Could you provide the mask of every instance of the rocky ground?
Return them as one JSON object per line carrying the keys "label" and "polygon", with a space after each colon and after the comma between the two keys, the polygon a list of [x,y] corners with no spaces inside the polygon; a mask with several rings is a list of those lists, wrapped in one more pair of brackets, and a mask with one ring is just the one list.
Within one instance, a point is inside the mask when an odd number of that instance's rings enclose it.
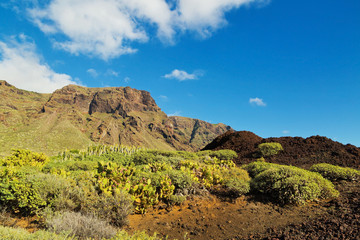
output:
{"label": "rocky ground", "polygon": [[[205,240],[214,239],[229,240],[246,239],[251,240],[258,239],[265,240],[308,239],[349,240],[360,240],[360,182],[343,182],[335,183],[336,188],[340,191],[340,197],[326,201],[308,203],[302,206],[282,206],[269,202],[267,198],[256,196],[244,196],[235,200],[223,199],[212,196],[201,196],[190,199],[183,205],[169,208],[164,205],[149,211],[145,215],[134,214],[129,217],[130,224],[124,229],[131,232],[144,230],[152,235],[156,231],[159,236],[171,239],[184,239]],[[24,228],[31,232],[39,230],[39,222],[37,218],[13,218],[0,213],[0,220],[3,225]]]}
{"label": "rocky ground", "polygon": [[297,224],[291,224],[283,228],[270,228],[263,234],[257,234],[248,238],[249,239],[262,239],[266,240],[289,239],[354,239],[360,239],[360,183],[353,183],[343,182],[336,185],[341,194],[340,197],[329,202],[324,205],[326,212],[325,214],[321,215],[317,218]]}
{"label": "rocky ground", "polygon": [[261,198],[248,196],[240,198],[232,202],[225,199],[201,197],[194,198],[181,206],[168,209],[164,206],[149,212],[144,215],[130,215],[130,224],[127,228],[127,231],[144,230],[150,233],[157,232],[161,236],[167,236],[171,239],[247,239],[360,239],[360,182],[342,182],[335,185],[341,194],[339,198],[324,202],[308,203],[303,206],[280,206]]}

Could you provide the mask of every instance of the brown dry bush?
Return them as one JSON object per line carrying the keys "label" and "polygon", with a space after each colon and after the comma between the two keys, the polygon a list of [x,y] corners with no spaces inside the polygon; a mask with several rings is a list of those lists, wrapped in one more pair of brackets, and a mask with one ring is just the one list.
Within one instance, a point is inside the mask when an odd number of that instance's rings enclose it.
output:
{"label": "brown dry bush", "polygon": [[89,239],[87,238],[96,239],[106,239],[114,237],[117,233],[116,229],[103,220],[99,219],[95,216],[91,215],[84,215],[78,212],[59,212],[51,216],[46,219],[46,225],[48,229],[58,234],[65,232],[72,236],[77,237],[80,239]]}

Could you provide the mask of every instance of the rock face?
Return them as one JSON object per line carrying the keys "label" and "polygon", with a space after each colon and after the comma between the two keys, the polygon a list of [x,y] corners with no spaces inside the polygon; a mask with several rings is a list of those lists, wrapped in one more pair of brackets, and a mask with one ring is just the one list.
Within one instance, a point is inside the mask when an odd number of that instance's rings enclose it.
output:
{"label": "rock face", "polygon": [[236,132],[234,131],[229,131],[215,138],[212,142],[205,146],[204,150],[209,150],[232,149],[238,153],[237,163],[240,164],[248,163],[255,160],[254,155],[259,144],[266,142],[279,142],[285,150],[276,155],[266,158],[266,161],[275,163],[298,166],[307,168],[316,163],[330,163],[330,164],[356,168],[360,169],[360,148],[349,144],[345,145],[322,136],[312,136],[308,138],[292,137],[268,138],[264,139],[251,132],[243,131]]}
{"label": "rock face", "polygon": [[52,112],[60,107],[71,108],[76,109],[84,113],[92,114],[97,112],[100,113],[104,113],[126,115],[127,112],[136,111],[149,111],[160,112],[161,110],[147,91],[141,91],[128,87],[122,88],[118,87],[110,88],[86,88],[74,85],[69,85],[61,89],[55,91],[51,96],[49,100],[44,106],[43,112]]}
{"label": "rock face", "polygon": [[52,154],[66,148],[80,148],[85,147],[92,143],[119,144],[141,146],[152,148],[174,150],[198,150],[219,135],[232,128],[223,124],[211,124],[204,121],[182,117],[169,117],[159,108],[149,92],[138,90],[128,87],[88,88],[74,85],[70,85],[58,90],[51,94],[40,94],[18,89],[4,81],[0,81],[0,93],[4,101],[0,105],[0,146],[0,153],[6,153],[11,148],[18,147],[27,148]]}

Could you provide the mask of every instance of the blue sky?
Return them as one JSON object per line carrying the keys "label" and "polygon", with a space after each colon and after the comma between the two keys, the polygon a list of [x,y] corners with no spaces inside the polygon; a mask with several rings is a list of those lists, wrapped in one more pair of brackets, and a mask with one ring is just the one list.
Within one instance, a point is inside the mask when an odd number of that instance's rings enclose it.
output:
{"label": "blue sky", "polygon": [[10,0],[0,2],[0,77],[19,88],[40,92],[49,92],[72,83],[89,87],[126,86],[149,91],[163,111],[169,115],[178,115],[205,120],[214,123],[222,122],[231,126],[236,130],[250,130],[262,137],[295,136],[308,137],[312,135],[326,136],[340,142],[360,145],[360,2],[356,0],[339,1],[281,0],[130,0],[49,0],[45,1],[27,0]]}

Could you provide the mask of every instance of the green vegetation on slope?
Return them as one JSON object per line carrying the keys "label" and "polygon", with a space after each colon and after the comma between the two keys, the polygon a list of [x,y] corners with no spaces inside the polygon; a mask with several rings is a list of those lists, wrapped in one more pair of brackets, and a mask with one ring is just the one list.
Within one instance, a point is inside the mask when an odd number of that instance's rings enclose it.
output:
{"label": "green vegetation on slope", "polygon": [[0,156],[7,156],[12,148],[29,149],[33,151],[43,152],[49,155],[53,155],[66,148],[74,148],[81,149],[94,143],[105,144],[121,144],[167,150],[197,150],[203,147],[218,135],[232,128],[223,124],[215,125],[199,120],[182,117],[168,117],[157,105],[148,92],[134,89],[128,87],[92,88],[70,85],[58,90],[51,94],[40,94],[18,89],[4,82],[4,84],[0,84],[0,94],[2,98],[0,104]]}
{"label": "green vegetation on slope", "polygon": [[258,150],[260,157],[267,157],[278,154],[281,151],[283,151],[283,148],[281,144],[276,142],[270,142],[268,143],[263,143],[259,144],[258,149]]}
{"label": "green vegetation on slope", "polygon": [[[223,196],[235,198],[245,194],[264,194],[271,197],[273,201],[282,204],[302,204],[308,201],[336,197],[338,193],[330,181],[325,179],[318,173],[312,172],[299,168],[268,163],[261,161],[251,163],[240,168],[235,165],[232,159],[237,157],[236,152],[229,150],[193,152],[155,150],[117,145],[110,146],[99,145],[80,150],[66,150],[49,159],[45,155],[27,150],[14,150],[11,155],[1,160],[0,177],[0,206],[6,206],[15,214],[40,216],[48,230],[61,235],[65,232],[70,236],[75,236],[82,240],[86,237],[121,239],[116,237],[125,236],[123,232],[118,232],[117,227],[121,227],[127,224],[127,216],[132,213],[145,213],[150,208],[160,203],[169,205],[182,204],[190,195],[205,194],[216,194]],[[91,230],[93,225],[101,226],[107,231]],[[16,230],[0,229],[0,234]],[[75,221],[84,223],[75,227]],[[27,239],[37,235],[29,234]],[[48,232],[38,234],[54,234]],[[130,235],[124,239],[132,239]]]}
{"label": "green vegetation on slope", "polygon": [[351,168],[345,167],[335,166],[330,164],[324,163],[320,163],[322,164],[316,164],[311,167],[310,170],[311,171],[319,173],[325,178],[326,178],[332,181],[345,180],[351,181],[360,179],[360,171]]}

